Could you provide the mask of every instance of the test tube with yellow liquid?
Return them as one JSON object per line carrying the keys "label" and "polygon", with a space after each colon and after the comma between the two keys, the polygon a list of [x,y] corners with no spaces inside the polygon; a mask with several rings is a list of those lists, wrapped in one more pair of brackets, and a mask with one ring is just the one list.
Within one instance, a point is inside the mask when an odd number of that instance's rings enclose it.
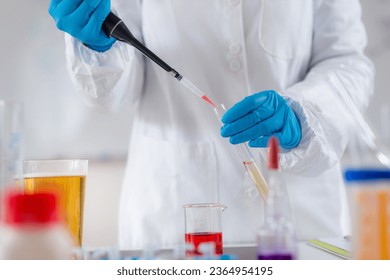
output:
{"label": "test tube with yellow liquid", "polygon": [[[252,180],[254,183],[263,199],[265,200],[269,192],[269,188],[255,161],[249,148],[245,143],[234,145],[234,146],[240,159],[243,163]],[[214,107],[214,110],[220,122],[223,115],[226,111],[226,109],[222,103],[218,106]]]}

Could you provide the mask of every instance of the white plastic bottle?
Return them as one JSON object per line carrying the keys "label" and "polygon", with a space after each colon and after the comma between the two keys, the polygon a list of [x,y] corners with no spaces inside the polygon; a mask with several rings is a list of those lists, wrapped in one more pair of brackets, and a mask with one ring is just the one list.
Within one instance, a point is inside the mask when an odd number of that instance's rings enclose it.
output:
{"label": "white plastic bottle", "polygon": [[49,193],[26,194],[18,192],[5,193],[3,208],[3,216],[1,222],[0,259],[7,260],[63,260],[72,258],[72,241],[70,235],[61,221],[58,213],[56,195]]}

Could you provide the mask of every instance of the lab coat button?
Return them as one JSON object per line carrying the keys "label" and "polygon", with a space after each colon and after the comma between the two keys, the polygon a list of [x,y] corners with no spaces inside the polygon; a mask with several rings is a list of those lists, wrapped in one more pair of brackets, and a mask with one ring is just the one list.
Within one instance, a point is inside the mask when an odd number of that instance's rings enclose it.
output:
{"label": "lab coat button", "polygon": [[239,71],[241,69],[241,65],[240,61],[236,60],[232,60],[231,62],[230,60],[229,66],[230,70],[234,71],[235,72]]}
{"label": "lab coat button", "polygon": [[232,43],[229,47],[229,52],[232,54],[238,54],[241,50],[241,45],[237,43]]}

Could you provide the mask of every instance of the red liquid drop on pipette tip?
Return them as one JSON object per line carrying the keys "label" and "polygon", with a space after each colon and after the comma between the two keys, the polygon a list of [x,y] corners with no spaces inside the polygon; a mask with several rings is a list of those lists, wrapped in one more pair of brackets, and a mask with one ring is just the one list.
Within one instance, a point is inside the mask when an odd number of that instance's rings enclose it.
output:
{"label": "red liquid drop on pipette tip", "polygon": [[207,95],[203,95],[201,98],[213,106],[216,107],[216,105]]}

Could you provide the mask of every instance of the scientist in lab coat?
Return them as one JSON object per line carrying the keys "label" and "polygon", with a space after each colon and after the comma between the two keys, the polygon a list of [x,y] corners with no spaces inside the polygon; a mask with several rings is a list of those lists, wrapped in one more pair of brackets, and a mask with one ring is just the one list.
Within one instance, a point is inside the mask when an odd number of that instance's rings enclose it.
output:
{"label": "scientist in lab coat", "polygon": [[[361,20],[361,8],[357,0],[161,0],[97,0],[51,0],[49,11],[59,29],[65,31],[67,65],[74,85],[91,106],[115,110],[125,99],[137,104],[120,204],[119,223],[119,244],[123,249],[140,249],[152,246],[167,248],[183,242],[184,226],[183,204],[219,201],[229,207],[222,215],[224,244],[239,243],[254,243],[257,230],[261,223],[263,202],[238,157],[232,144],[248,142],[257,161],[262,164],[264,173],[265,146],[270,135],[277,135],[281,144],[280,166],[286,175],[287,188],[298,238],[340,237],[349,233],[346,197],[339,161],[348,142],[351,119],[345,113],[344,106],[357,106],[361,110],[366,107],[371,94],[374,70],[370,62],[363,53],[366,42],[365,30]],[[136,37],[159,56],[200,88],[216,103],[222,103],[230,110],[224,115],[222,129],[210,105],[190,93],[168,74],[132,47],[108,37],[101,31],[101,26],[110,9],[115,10]],[[349,95],[355,105],[343,103],[342,95]]]}

